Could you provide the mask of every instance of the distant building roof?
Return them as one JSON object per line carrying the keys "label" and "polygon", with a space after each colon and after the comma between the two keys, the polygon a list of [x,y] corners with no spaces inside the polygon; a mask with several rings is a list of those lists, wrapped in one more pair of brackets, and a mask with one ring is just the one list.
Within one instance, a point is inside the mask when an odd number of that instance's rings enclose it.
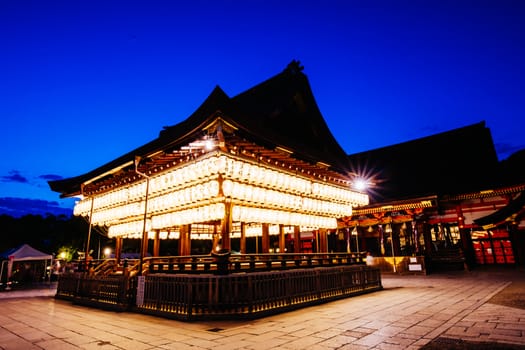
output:
{"label": "distant building roof", "polygon": [[485,125],[485,121],[426,137],[390,146],[350,155],[349,160],[352,168],[375,175],[374,181],[376,186],[370,194],[371,203],[399,199],[432,195],[454,194],[475,191],[491,187],[498,182],[498,160],[490,131]]}

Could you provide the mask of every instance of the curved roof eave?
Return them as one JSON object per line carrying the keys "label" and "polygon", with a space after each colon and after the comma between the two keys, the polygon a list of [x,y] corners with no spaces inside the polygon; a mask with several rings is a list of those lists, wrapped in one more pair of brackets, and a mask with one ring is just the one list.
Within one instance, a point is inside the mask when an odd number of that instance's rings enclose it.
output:
{"label": "curved roof eave", "polygon": [[81,194],[81,185],[87,183],[104,176],[109,175],[134,164],[135,157],[147,158],[168,148],[173,148],[188,142],[192,139],[192,136],[201,131],[215,116],[222,108],[227,108],[229,97],[225,94],[221,88],[217,86],[195,112],[182,122],[170,127],[166,127],[160,132],[159,137],[146,144],[135,149],[91,171],[81,175],[69,178],[59,180],[47,181],[52,191],[61,193],[61,198],[75,196]]}
{"label": "curved roof eave", "polygon": [[277,147],[283,147],[293,152],[294,157],[314,164],[321,164],[345,175],[350,169],[347,155],[332,135],[316,103],[307,78],[301,71],[298,62],[292,61],[284,71],[232,98],[228,97],[221,88],[217,86],[195,112],[182,122],[163,129],[158,138],[102,166],[82,175],[61,180],[49,181],[49,186],[53,191],[61,193],[61,197],[70,197],[80,194],[82,185],[133,165],[135,157],[147,158],[159,152],[191,142],[191,138],[204,129],[218,115],[236,127],[238,135],[270,149]]}

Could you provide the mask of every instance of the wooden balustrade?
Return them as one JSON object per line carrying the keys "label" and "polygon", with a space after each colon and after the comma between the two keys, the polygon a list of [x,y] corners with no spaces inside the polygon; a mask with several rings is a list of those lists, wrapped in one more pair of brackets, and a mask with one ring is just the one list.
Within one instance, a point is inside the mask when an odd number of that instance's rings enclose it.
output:
{"label": "wooden balustrade", "polygon": [[[365,264],[365,255],[362,253],[312,253],[302,254],[287,253],[283,254],[235,254],[223,257],[223,263],[227,265],[227,273],[249,272],[293,269],[309,267],[334,266],[340,266]],[[200,274],[204,272],[217,271],[221,257],[216,257],[209,255],[200,255],[196,256],[156,257],[144,258],[144,262],[148,269],[149,274],[156,273],[191,273]]]}
{"label": "wooden balustrade", "polygon": [[[381,289],[380,269],[366,265],[364,255],[336,253],[308,254],[241,254],[218,256],[186,256],[145,258],[143,274],[138,274],[140,264],[127,260],[122,267],[106,263],[104,268],[91,268],[89,272],[68,273],[60,276],[56,297],[70,300],[79,303],[120,310],[130,310],[184,320],[204,318],[252,318]],[[104,272],[96,275],[95,271],[107,271],[110,265],[115,274],[108,275]]]}
{"label": "wooden balustrade", "polygon": [[144,301],[133,308],[139,312],[186,320],[193,319],[228,318],[253,318],[359,294],[382,289],[379,270],[365,266],[333,266],[319,268],[258,272],[242,274],[218,275],[209,274],[197,275],[187,274],[183,275],[153,274],[144,277],[144,294],[140,299]]}
{"label": "wooden balustrade", "polygon": [[130,278],[126,275],[97,275],[85,273],[68,273],[60,276],[57,291],[56,298],[71,300],[77,303],[100,306],[104,308],[119,310],[124,310],[129,308],[132,293],[129,287]]}

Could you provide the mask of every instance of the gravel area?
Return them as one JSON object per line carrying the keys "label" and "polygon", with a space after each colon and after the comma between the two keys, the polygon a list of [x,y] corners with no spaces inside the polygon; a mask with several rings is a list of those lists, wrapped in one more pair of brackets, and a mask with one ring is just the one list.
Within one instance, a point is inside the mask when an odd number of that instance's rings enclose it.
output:
{"label": "gravel area", "polygon": [[491,342],[473,342],[465,341],[460,339],[442,338],[441,337],[434,340],[428,344],[419,349],[424,350],[489,350],[524,350],[525,346],[523,345],[507,344]]}
{"label": "gravel area", "polygon": [[491,303],[506,306],[523,309],[525,309],[525,280],[514,280],[511,284],[504,289],[493,297],[487,302]]}

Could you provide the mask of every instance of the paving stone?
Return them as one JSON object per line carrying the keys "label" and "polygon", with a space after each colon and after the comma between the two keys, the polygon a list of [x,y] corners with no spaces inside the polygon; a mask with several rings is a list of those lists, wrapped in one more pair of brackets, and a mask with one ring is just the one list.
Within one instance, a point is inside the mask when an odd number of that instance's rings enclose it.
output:
{"label": "paving stone", "polygon": [[407,276],[382,276],[385,290],[249,321],[207,321],[183,322],[128,312],[111,312],[75,305],[66,301],[53,299],[53,295],[33,297],[26,294],[18,298],[0,296],[0,349],[128,349],[174,349],[211,350],[234,349],[242,350],[291,349],[354,349],[418,349],[444,337],[455,340],[486,341],[490,344],[509,344],[525,346],[525,310],[487,302],[510,283],[503,274],[498,280],[467,272],[449,275]]}

